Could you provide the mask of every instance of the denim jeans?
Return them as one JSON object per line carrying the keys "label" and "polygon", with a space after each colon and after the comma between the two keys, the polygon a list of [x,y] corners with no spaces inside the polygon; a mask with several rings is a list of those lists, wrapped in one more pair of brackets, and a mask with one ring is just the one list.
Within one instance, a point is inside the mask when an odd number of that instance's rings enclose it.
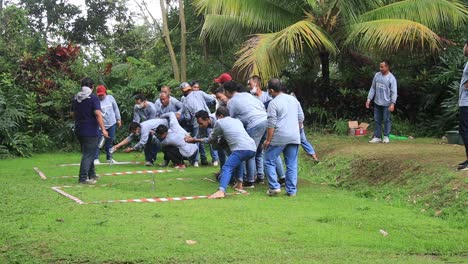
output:
{"label": "denim jeans", "polygon": [[384,124],[384,136],[389,136],[391,129],[392,122],[391,119],[391,114],[388,108],[390,107],[386,106],[382,106],[375,104],[374,105],[374,114],[375,126],[374,137],[379,138],[383,137],[382,136],[382,121]]}
{"label": "denim jeans", "polygon": [[226,189],[235,171],[237,171],[237,177],[242,174],[242,170],[240,168],[241,163],[255,156],[255,152],[248,150],[238,150],[231,153],[226,161],[226,162],[222,168],[220,177],[220,181],[219,190],[226,192]]}
{"label": "denim jeans", "polygon": [[98,146],[98,137],[86,137],[78,136],[78,140],[81,148],[82,156],[80,164],[79,177],[79,182],[83,182],[89,179],[96,178],[95,166],[94,165],[94,160],[96,149]]}
{"label": "denim jeans", "polygon": [[312,145],[307,139],[305,132],[303,128],[301,128],[300,131],[300,135],[301,145],[305,152],[309,155],[311,155],[316,154],[316,153]]}
{"label": "denim jeans", "polygon": [[[105,141],[104,148],[106,152],[106,160],[110,160],[111,158],[110,149],[112,148],[114,139],[115,139],[116,127],[117,126],[115,123],[114,125],[106,129],[109,135],[109,138],[106,138]],[[98,147],[96,151],[95,159],[99,159],[100,150]],[[101,131],[100,130],[100,135],[98,141],[99,142],[100,142],[103,136]]]}
{"label": "denim jeans", "polygon": [[280,189],[280,185],[278,182],[278,177],[276,171],[276,164],[279,156],[282,152],[283,154],[286,166],[286,192],[289,194],[295,194],[297,191],[297,184],[298,162],[298,149],[299,145],[295,144],[290,144],[283,146],[270,146],[266,149],[265,156],[265,168],[268,179],[270,189]]}
{"label": "denim jeans", "polygon": [[246,130],[247,134],[254,140],[257,148],[256,155],[250,159],[246,161],[246,170],[247,174],[246,177],[248,182],[255,182],[255,171],[261,180],[264,174],[264,167],[262,154],[263,152],[263,144],[265,137],[267,126],[267,121],[264,121],[256,126]]}
{"label": "denim jeans", "polygon": [[[192,128],[190,132],[191,137],[196,138],[198,136],[199,132],[199,127],[192,127]],[[192,162],[198,162],[199,158],[198,160],[198,153],[200,152],[199,148],[200,150],[200,143],[196,143],[198,147],[198,149],[197,154]]]}
{"label": "denim jeans", "polygon": [[157,152],[158,152],[160,147],[158,143],[153,143],[153,138],[154,136],[150,133],[149,133],[147,142],[144,148],[145,160],[147,162],[149,162],[154,163],[154,162],[157,158]]}

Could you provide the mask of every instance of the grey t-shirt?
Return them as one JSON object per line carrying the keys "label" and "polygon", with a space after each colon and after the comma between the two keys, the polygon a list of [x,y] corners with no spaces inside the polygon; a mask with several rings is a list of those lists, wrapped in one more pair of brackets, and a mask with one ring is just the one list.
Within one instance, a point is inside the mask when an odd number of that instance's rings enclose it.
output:
{"label": "grey t-shirt", "polygon": [[372,85],[368,94],[368,100],[374,100],[375,104],[382,106],[388,106],[393,103],[396,104],[397,98],[397,83],[396,79],[393,74],[389,72],[386,76],[381,73],[379,72],[375,74]]}
{"label": "grey t-shirt", "polygon": [[274,99],[270,101],[267,112],[268,114],[268,128],[274,128],[275,130],[270,143],[273,146],[281,146],[289,144],[301,144],[299,123],[304,121],[304,114],[301,106],[298,100],[294,97],[287,94],[281,93],[274,98]]}
{"label": "grey t-shirt", "polygon": [[465,90],[465,85],[468,81],[468,61],[465,65],[461,81],[460,85],[459,94],[459,106],[468,106],[468,90]]}
{"label": "grey t-shirt", "polygon": [[185,137],[190,134],[184,130],[179,124],[174,112],[170,112],[165,114],[160,117],[169,119],[169,127],[167,136],[164,140],[160,142],[162,146],[172,146],[177,147],[182,156],[187,158],[193,156],[198,149],[198,145],[196,144],[187,143],[185,140]]}
{"label": "grey t-shirt", "polygon": [[156,109],[154,103],[147,101],[147,105],[146,108],[137,108],[135,105],[134,109],[134,113],[133,122],[141,123],[141,122],[156,118]]}
{"label": "grey t-shirt", "polygon": [[182,103],[178,100],[175,98],[171,96],[169,100],[169,104],[166,106],[162,105],[161,100],[158,98],[155,102],[154,104],[156,109],[156,116],[158,117],[166,113],[173,112],[178,112],[180,113],[182,109]]}
{"label": "grey t-shirt", "polygon": [[238,150],[245,150],[256,151],[257,148],[255,142],[247,133],[241,121],[230,117],[226,117],[217,120],[213,129],[213,130],[208,139],[209,142],[217,142],[219,137],[223,137],[227,142],[231,152]]}
{"label": "grey t-shirt", "polygon": [[192,91],[182,100],[181,101],[183,105],[181,112],[184,116],[188,116],[192,123],[194,127],[198,127],[198,124],[195,118],[195,114],[200,110],[204,110],[210,113],[210,109],[207,105],[207,103],[216,101],[215,100],[212,96],[211,96],[202,91]]}
{"label": "grey t-shirt", "polygon": [[[155,130],[159,125],[168,125],[168,123],[166,119],[162,119],[156,118],[157,119],[153,119],[145,121],[140,124],[141,127],[140,138],[139,142],[133,147],[135,150],[139,150],[143,149],[146,144],[148,140],[149,134],[151,130]],[[132,132],[127,138],[128,141],[131,142],[135,136]]]}
{"label": "grey t-shirt", "polygon": [[261,123],[266,121],[267,117],[265,110],[264,104],[259,100],[249,93],[244,92],[240,93],[238,92],[228,101],[227,106],[231,117],[239,119],[243,124],[246,129],[250,129],[256,126]]}

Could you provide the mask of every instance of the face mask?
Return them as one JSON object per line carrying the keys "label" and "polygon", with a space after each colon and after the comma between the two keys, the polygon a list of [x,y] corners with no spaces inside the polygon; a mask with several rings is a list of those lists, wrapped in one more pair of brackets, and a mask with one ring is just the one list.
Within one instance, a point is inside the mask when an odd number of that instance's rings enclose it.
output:
{"label": "face mask", "polygon": [[135,104],[135,107],[139,109],[142,109],[144,107],[144,103],[140,103],[142,104]]}
{"label": "face mask", "polygon": [[250,91],[250,92],[252,95],[256,95],[257,93],[257,88],[255,85]]}

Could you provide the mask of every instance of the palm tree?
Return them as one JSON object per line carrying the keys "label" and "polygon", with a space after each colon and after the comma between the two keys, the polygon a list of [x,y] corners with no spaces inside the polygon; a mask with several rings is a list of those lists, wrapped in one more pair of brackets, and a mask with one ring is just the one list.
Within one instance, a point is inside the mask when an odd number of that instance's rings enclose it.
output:
{"label": "palm tree", "polygon": [[258,75],[264,80],[280,74],[288,64],[304,54],[312,55],[320,59],[324,84],[329,82],[329,69],[330,57],[338,54],[340,50],[351,48],[369,52],[394,52],[404,49],[411,50],[422,49],[434,52],[441,50],[447,41],[436,33],[466,26],[468,19],[467,7],[458,0],[406,0],[402,1],[382,0],[194,0],[195,6],[200,14],[206,16],[201,35],[202,41],[207,39],[229,43],[249,35],[244,45],[238,52],[238,59],[233,66],[247,74]]}

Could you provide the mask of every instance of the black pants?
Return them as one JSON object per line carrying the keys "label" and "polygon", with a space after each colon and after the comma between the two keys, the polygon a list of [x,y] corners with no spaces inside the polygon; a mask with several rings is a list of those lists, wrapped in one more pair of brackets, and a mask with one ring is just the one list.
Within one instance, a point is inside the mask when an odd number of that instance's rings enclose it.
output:
{"label": "black pants", "polygon": [[463,140],[465,146],[465,150],[467,158],[468,160],[468,106],[462,106],[461,108],[460,106],[459,121],[459,132]]}
{"label": "black pants", "polygon": [[87,137],[77,136],[80,143],[81,148],[82,156],[80,164],[79,177],[79,182],[84,182],[89,179],[92,179],[96,178],[96,175],[94,163],[94,159],[96,152],[97,147],[98,149],[98,137]]}
{"label": "black pants", "polygon": [[184,158],[180,152],[177,147],[171,146],[165,146],[162,151],[163,151],[164,155],[164,160],[169,161],[173,161],[171,162],[175,165],[180,165],[184,163],[183,158],[184,160]]}

